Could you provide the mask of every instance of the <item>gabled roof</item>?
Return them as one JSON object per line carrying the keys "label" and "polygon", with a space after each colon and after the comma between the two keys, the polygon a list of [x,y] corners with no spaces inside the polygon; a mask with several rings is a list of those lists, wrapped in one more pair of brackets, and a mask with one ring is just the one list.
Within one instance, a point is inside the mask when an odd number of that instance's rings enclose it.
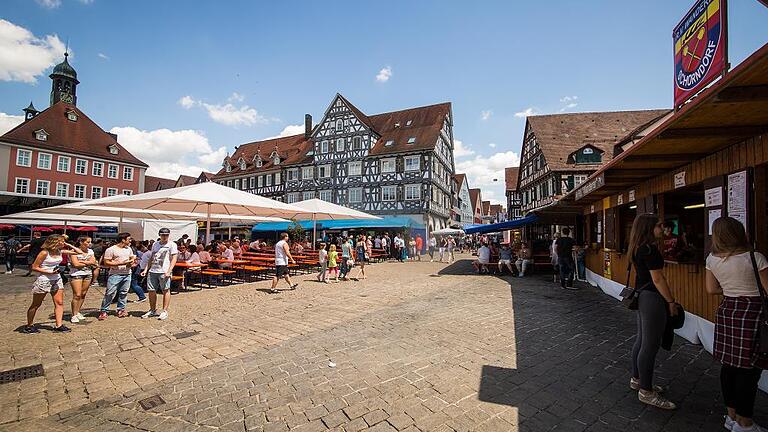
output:
{"label": "gabled roof", "polygon": [[491,205],[490,201],[482,201],[481,206],[482,204],[482,214],[488,216],[486,215],[490,215],[490,209]]}
{"label": "gabled roof", "polygon": [[[242,157],[246,162],[246,169],[241,171],[235,162],[231,172],[227,173],[225,167],[215,174],[215,178],[221,178],[233,176],[239,176],[245,173],[263,172],[275,168],[273,161],[269,157],[277,146],[277,152],[281,159],[280,166],[308,163],[312,161],[312,156],[307,156],[308,152],[313,150],[313,145],[311,141],[305,139],[304,134],[274,138],[248,143],[238,146],[234,153],[229,157],[229,161],[237,161]],[[262,165],[259,169],[253,161],[254,157],[258,152],[261,156],[262,161]]]}
{"label": "gabled roof", "polygon": [[580,168],[597,168],[602,164],[568,164],[567,159],[570,154],[586,145],[590,144],[604,152],[602,163],[608,162],[613,154],[613,146],[621,141],[644,125],[648,124],[669,113],[669,109],[652,110],[574,113],[531,116],[526,119],[535,136],[536,141],[544,155],[546,162],[551,170],[562,170]]}
{"label": "gabled roof", "polygon": [[502,213],[503,209],[501,205],[499,204],[491,204],[490,206],[490,210],[489,215],[495,215],[501,213]]}
{"label": "gabled roof", "polygon": [[176,180],[158,177],[147,175],[145,175],[144,187],[144,191],[147,192],[169,189],[176,187]]}
{"label": "gabled roof", "polygon": [[[420,150],[434,150],[446,116],[451,114],[451,104],[447,102],[434,105],[419,107],[379,114],[369,117],[375,131],[380,137],[368,154],[377,155],[390,154]],[[415,138],[415,143],[408,144],[409,138]],[[384,145],[389,141],[393,141],[392,145],[388,146]],[[410,119],[412,125],[406,126]]]}
{"label": "gabled roof", "polygon": [[194,177],[185,175],[180,175],[177,180],[176,183],[177,186],[186,186],[191,185],[196,183],[198,177]]}
{"label": "gabled roof", "polygon": [[515,191],[517,190],[519,170],[519,166],[517,167],[509,167],[505,168],[505,181],[506,191]]}
{"label": "gabled roof", "polygon": [[454,175],[454,178],[459,187],[460,189],[461,187],[461,185],[465,182],[466,178],[466,175],[462,173],[458,173]]}
{"label": "gabled roof", "polygon": [[210,172],[204,171],[202,171],[200,175],[197,177],[196,181],[203,179],[205,179],[205,181],[211,181],[215,175],[215,174]]}
{"label": "gabled roof", "polygon": [[[134,156],[119,144],[114,136],[106,132],[75,106],[61,101],[39,113],[33,118],[20,124],[0,137],[0,141],[33,147],[46,150],[68,152],[146,167],[146,164]],[[45,142],[35,139],[34,132],[43,128],[49,136]],[[74,111],[78,117],[77,121],[67,120],[66,112],[70,110]],[[118,148],[118,154],[111,154],[108,149],[112,144]]]}
{"label": "gabled roof", "polygon": [[[477,188],[475,189],[469,189],[470,199],[472,203],[473,212],[477,212],[477,205],[481,198],[481,190]],[[481,206],[481,212],[482,210],[482,204]]]}
{"label": "gabled roof", "polygon": [[360,121],[364,123],[367,127],[372,127],[371,119],[366,115],[347,99],[339,93],[336,95],[341,99]]}

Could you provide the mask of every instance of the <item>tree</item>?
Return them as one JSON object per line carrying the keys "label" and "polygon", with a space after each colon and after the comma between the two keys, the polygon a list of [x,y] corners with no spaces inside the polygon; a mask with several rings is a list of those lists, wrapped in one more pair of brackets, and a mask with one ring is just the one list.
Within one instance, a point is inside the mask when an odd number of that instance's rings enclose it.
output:
{"label": "tree", "polygon": [[290,238],[294,241],[302,241],[305,237],[305,231],[301,224],[294,220],[291,225],[289,225],[287,229],[287,234],[288,232]]}

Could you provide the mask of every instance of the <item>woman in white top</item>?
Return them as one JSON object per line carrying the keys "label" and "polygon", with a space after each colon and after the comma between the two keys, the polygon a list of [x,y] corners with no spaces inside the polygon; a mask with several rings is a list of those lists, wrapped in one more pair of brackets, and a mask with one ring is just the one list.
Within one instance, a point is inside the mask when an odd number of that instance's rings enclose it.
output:
{"label": "woman in white top", "polygon": [[723,216],[713,222],[712,252],[706,259],[706,291],[711,294],[722,294],[724,298],[716,313],[714,349],[713,356],[722,363],[720,378],[723,396],[727,411],[724,427],[735,432],[751,431],[760,432],[768,431],[754,423],[752,419],[758,384],[763,369],[768,369],[768,360],[759,358],[755,349],[758,324],[761,317],[761,295],[758,285],[758,277],[765,291],[763,295],[768,295],[768,260],[759,252],[752,253],[743,225],[735,219]]}
{"label": "woman in white top", "polygon": [[70,320],[73,323],[78,323],[86,318],[80,312],[90,286],[92,281],[93,270],[98,264],[95,258],[94,251],[90,248],[91,244],[91,238],[87,236],[80,236],[76,242],[79,249],[84,252],[83,254],[71,255],[69,264],[70,270],[70,284],[73,292],[73,296],[71,302],[71,310],[72,314]]}
{"label": "woman in white top", "polygon": [[45,241],[40,252],[31,266],[31,270],[41,274],[35,281],[32,288],[33,300],[27,312],[27,325],[20,330],[24,333],[39,333],[38,329],[33,326],[34,316],[47,294],[51,295],[54,303],[55,321],[56,327],[52,330],[60,332],[69,332],[69,328],[63,325],[63,283],[59,270],[62,260],[62,255],[84,254],[80,249],[66,243],[64,237],[60,235],[51,235]]}

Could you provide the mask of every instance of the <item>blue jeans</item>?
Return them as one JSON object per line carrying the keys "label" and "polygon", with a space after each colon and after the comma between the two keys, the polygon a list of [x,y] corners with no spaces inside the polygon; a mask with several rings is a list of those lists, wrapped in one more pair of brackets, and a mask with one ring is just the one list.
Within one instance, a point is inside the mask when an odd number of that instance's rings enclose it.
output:
{"label": "blue jeans", "polygon": [[116,293],[119,293],[117,308],[118,311],[125,309],[126,305],[127,296],[131,283],[131,274],[114,274],[108,276],[107,285],[101,308],[101,312],[108,312],[112,301],[114,298]]}
{"label": "blue jeans", "polygon": [[586,272],[585,261],[583,260],[577,259],[576,264],[577,264],[578,276],[579,279],[586,279]]}
{"label": "blue jeans", "polygon": [[131,291],[137,294],[139,300],[146,298],[146,296],[140,284],[140,278],[141,280],[140,271],[137,266],[136,269],[133,273],[131,279]]}
{"label": "blue jeans", "polygon": [[572,258],[568,257],[558,257],[559,270],[560,282],[562,287],[565,287],[567,282],[567,286],[572,287],[574,279],[574,263]]}

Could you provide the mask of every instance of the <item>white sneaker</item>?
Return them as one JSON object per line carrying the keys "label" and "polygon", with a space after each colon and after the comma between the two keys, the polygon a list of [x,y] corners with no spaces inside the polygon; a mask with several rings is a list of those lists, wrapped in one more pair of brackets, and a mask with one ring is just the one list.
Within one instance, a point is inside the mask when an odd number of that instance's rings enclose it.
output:
{"label": "white sneaker", "polygon": [[77,315],[76,315],[79,320],[84,320],[87,318],[81,313],[79,311]]}
{"label": "white sneaker", "polygon": [[13,271],[9,270],[4,273],[6,274],[12,274],[12,272]]}
{"label": "white sneaker", "polygon": [[724,417],[724,428],[730,431],[733,429],[734,424],[736,424],[736,421],[732,419],[727,413]]}
{"label": "white sneaker", "polygon": [[158,315],[155,310],[151,310],[141,316],[142,319],[147,319]]}
{"label": "white sneaker", "polygon": [[733,426],[732,431],[735,432],[768,432],[768,430],[763,427],[762,427],[756,423],[753,423],[753,425],[749,427],[743,427],[737,423],[734,423]]}
{"label": "white sneaker", "polygon": [[73,315],[72,317],[71,315],[70,322],[73,323],[79,323],[80,321],[79,317],[77,315]]}
{"label": "white sneaker", "polygon": [[169,315],[167,311],[165,310],[164,310],[159,314],[158,319],[159,320],[165,320],[167,319]]}

